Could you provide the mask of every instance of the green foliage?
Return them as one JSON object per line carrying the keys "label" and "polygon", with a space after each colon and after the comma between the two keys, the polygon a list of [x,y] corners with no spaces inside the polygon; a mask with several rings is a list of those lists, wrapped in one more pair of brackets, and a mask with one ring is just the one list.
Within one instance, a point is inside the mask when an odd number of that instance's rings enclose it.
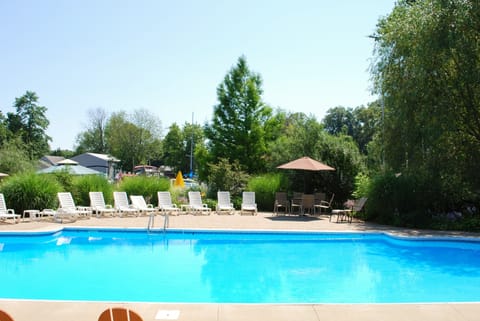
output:
{"label": "green foliage", "polygon": [[43,210],[44,209],[56,209],[58,204],[57,197],[57,193],[61,191],[61,187],[52,175],[41,175],[30,172],[26,172],[8,178],[3,181],[0,186],[0,190],[5,196],[8,207],[14,209],[17,214],[21,214],[24,210],[33,209]]}
{"label": "green foliage", "polygon": [[127,192],[128,195],[142,195],[145,199],[147,203],[158,204],[158,200],[157,191],[165,191],[169,190],[170,186],[170,182],[167,178],[162,178],[143,176],[134,176],[132,177],[124,177],[117,187],[117,190]]}
{"label": "green foliage", "polygon": [[354,187],[354,179],[357,173],[365,171],[364,166],[364,159],[352,138],[342,134],[335,136],[329,134],[324,131],[322,126],[314,117],[299,113],[287,115],[283,134],[269,146],[270,154],[266,157],[271,160],[272,167],[271,171],[277,171],[276,166],[304,156],[308,156],[335,168],[335,171],[305,173],[299,170],[291,171],[286,171],[290,185],[288,189],[294,191],[312,193],[316,191],[331,193],[335,193],[335,199],[341,201],[350,197]]}
{"label": "green foliage", "polygon": [[51,173],[45,174],[42,175],[46,175],[54,177],[56,181],[60,184],[62,191],[67,192],[72,192],[74,188],[74,181],[73,183],[74,178],[72,174],[71,174],[66,170],[64,171],[59,171]]}
{"label": "green foliage", "polygon": [[249,177],[245,172],[241,170],[240,164],[236,160],[234,163],[230,163],[227,159],[221,158],[217,164],[209,164],[209,170],[210,174],[208,178],[208,184],[209,190],[208,195],[212,198],[216,198],[217,191],[229,191],[233,197],[240,196],[246,185]]}
{"label": "green foliage", "polygon": [[113,113],[110,117],[105,128],[106,143],[110,154],[120,160],[120,167],[124,170],[131,171],[135,165],[144,164],[148,164],[160,159],[162,154],[161,133],[161,123],[159,119],[145,110],[138,110],[130,115],[124,112]]}
{"label": "green foliage", "polygon": [[371,189],[369,194],[367,212],[367,219],[372,219],[378,222],[408,227],[428,227],[431,221],[432,215],[439,206],[438,200],[435,198],[436,192],[429,179],[420,175],[386,173],[386,174],[376,176],[371,183]]}
{"label": "green foliage", "polygon": [[214,107],[214,114],[212,124],[205,126],[205,134],[209,142],[209,149],[215,163],[221,158],[225,158],[232,162],[238,161],[247,173],[257,173],[263,171],[266,167],[264,156],[266,151],[265,130],[264,124],[271,114],[271,109],[264,104],[261,99],[262,91],[261,87],[262,83],[260,75],[249,70],[245,57],[240,57],[235,67],[231,69],[217,89],[217,95],[219,104]]}
{"label": "green foliage", "polygon": [[454,203],[469,201],[480,188],[480,174],[476,164],[480,154],[480,73],[480,48],[478,41],[480,2],[472,0],[426,0],[422,1],[399,1],[391,14],[379,21],[375,35],[376,43],[376,60],[372,70],[376,91],[382,96],[385,108],[384,137],[385,159],[387,167],[396,172],[408,172],[432,179],[431,184],[437,185],[435,198],[440,200],[447,196],[448,202],[444,202],[445,208],[439,210],[446,211]]}
{"label": "green foliage", "polygon": [[84,131],[77,135],[77,141],[76,154],[82,154],[87,152],[100,153],[107,153],[106,134],[106,128],[108,120],[108,114],[106,110],[102,108],[97,108],[88,111],[89,122],[87,123],[85,131]]}
{"label": "green foliage", "polygon": [[89,206],[90,204],[89,192],[103,192],[104,197],[106,204],[113,204],[113,187],[104,176],[96,175],[85,175],[83,176],[79,176],[73,177],[72,195],[74,198],[76,205],[85,206]]}
{"label": "green foliage", "polygon": [[279,173],[273,174],[268,174],[252,177],[249,181],[247,187],[247,191],[255,191],[255,197],[258,209],[264,211],[272,211],[275,198],[275,192],[281,191],[285,191],[287,186],[287,182],[285,176]]}
{"label": "green foliage", "polygon": [[186,156],[185,152],[184,139],[183,134],[179,126],[174,122],[170,127],[168,132],[164,139],[163,144],[163,159],[165,164],[172,167],[175,173],[180,170],[184,171],[185,157]]}
{"label": "green foliage", "polygon": [[342,106],[331,108],[327,111],[326,115],[323,120],[323,124],[326,131],[332,135],[343,134],[351,136],[355,135],[354,134],[354,117],[352,108],[346,108]]}
{"label": "green foliage", "polygon": [[46,154],[49,150],[49,142],[51,139],[46,133],[49,123],[49,121],[46,116],[47,107],[37,105],[38,97],[35,92],[27,91],[24,95],[19,98],[15,98],[14,106],[16,109],[16,113],[7,113],[7,127],[12,134],[21,138],[25,147],[29,154],[29,159],[37,159]]}
{"label": "green foliage", "polygon": [[0,172],[6,173],[10,175],[23,172],[32,171],[34,168],[33,164],[29,157],[28,152],[22,147],[24,146],[19,138],[6,141],[4,143],[0,148]]}
{"label": "green foliage", "polygon": [[339,135],[341,134],[351,136],[356,143],[363,154],[367,154],[368,152],[367,145],[373,138],[376,133],[380,130],[381,110],[380,104],[378,101],[371,103],[366,107],[360,106],[354,109],[340,106],[328,110],[322,122],[326,131],[333,135]]}
{"label": "green foliage", "polygon": [[354,198],[358,199],[362,197],[368,197],[371,187],[371,181],[370,177],[363,173],[359,173],[355,178],[354,186],[355,186],[353,194]]}

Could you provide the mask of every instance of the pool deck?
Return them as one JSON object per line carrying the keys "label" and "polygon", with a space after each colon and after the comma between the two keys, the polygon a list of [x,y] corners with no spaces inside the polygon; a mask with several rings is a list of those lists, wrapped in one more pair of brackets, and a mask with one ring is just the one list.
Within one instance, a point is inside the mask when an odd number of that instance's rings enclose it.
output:
{"label": "pool deck", "polygon": [[[73,320],[77,321],[96,320],[102,311],[109,307],[123,306],[133,309],[145,320],[171,320],[198,321],[209,320],[226,321],[261,320],[269,321],[286,320],[322,321],[331,320],[406,320],[441,321],[445,320],[468,321],[477,321],[480,317],[480,303],[405,304],[272,304],[193,304],[171,303],[127,303],[61,301],[0,300],[0,309],[6,311],[17,321],[43,320],[56,321]],[[480,238],[480,234],[400,229],[356,221],[352,223],[336,222],[336,218],[329,222],[328,217],[275,216],[270,213],[260,213],[256,216],[222,215],[195,216],[191,215],[170,216],[168,228],[185,229],[219,229],[223,230],[234,229],[260,230],[364,231],[369,232],[378,231],[400,235],[417,236],[434,236],[469,237]],[[146,228],[149,217],[99,218],[93,217],[89,219],[81,219],[71,223],[60,224],[42,220],[29,222],[29,220],[16,224],[0,223],[0,231],[42,231],[55,230],[66,226],[93,227]],[[163,228],[163,217],[157,215],[154,228]]]}

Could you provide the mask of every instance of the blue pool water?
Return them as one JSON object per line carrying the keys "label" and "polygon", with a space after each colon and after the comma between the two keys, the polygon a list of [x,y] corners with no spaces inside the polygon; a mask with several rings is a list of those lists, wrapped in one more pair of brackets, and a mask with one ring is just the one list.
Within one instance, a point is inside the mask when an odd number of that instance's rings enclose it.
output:
{"label": "blue pool water", "polygon": [[28,234],[12,234],[0,233],[0,298],[169,302],[266,303],[382,303],[405,302],[480,302],[480,241],[412,240],[391,237],[383,234],[339,233],[297,233],[180,231],[158,232],[85,229],[65,229],[57,233]]}

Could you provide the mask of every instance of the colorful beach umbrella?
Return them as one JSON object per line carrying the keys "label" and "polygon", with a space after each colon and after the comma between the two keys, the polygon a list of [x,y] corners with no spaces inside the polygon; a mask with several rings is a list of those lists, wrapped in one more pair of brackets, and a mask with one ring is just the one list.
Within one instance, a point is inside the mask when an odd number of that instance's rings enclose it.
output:
{"label": "colorful beach umbrella", "polygon": [[180,170],[177,174],[174,184],[175,187],[183,187],[181,188],[185,187],[185,184],[182,173]]}

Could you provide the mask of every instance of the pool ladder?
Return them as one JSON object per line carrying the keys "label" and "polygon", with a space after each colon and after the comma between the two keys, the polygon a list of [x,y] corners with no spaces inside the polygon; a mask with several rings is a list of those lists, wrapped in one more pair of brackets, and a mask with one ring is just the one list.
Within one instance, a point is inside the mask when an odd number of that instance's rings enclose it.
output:
{"label": "pool ladder", "polygon": [[[149,219],[147,227],[147,231],[149,232],[154,226],[155,213],[151,213]],[[164,224],[163,228],[164,232],[169,225],[169,216],[167,211],[165,214],[164,220]]]}

